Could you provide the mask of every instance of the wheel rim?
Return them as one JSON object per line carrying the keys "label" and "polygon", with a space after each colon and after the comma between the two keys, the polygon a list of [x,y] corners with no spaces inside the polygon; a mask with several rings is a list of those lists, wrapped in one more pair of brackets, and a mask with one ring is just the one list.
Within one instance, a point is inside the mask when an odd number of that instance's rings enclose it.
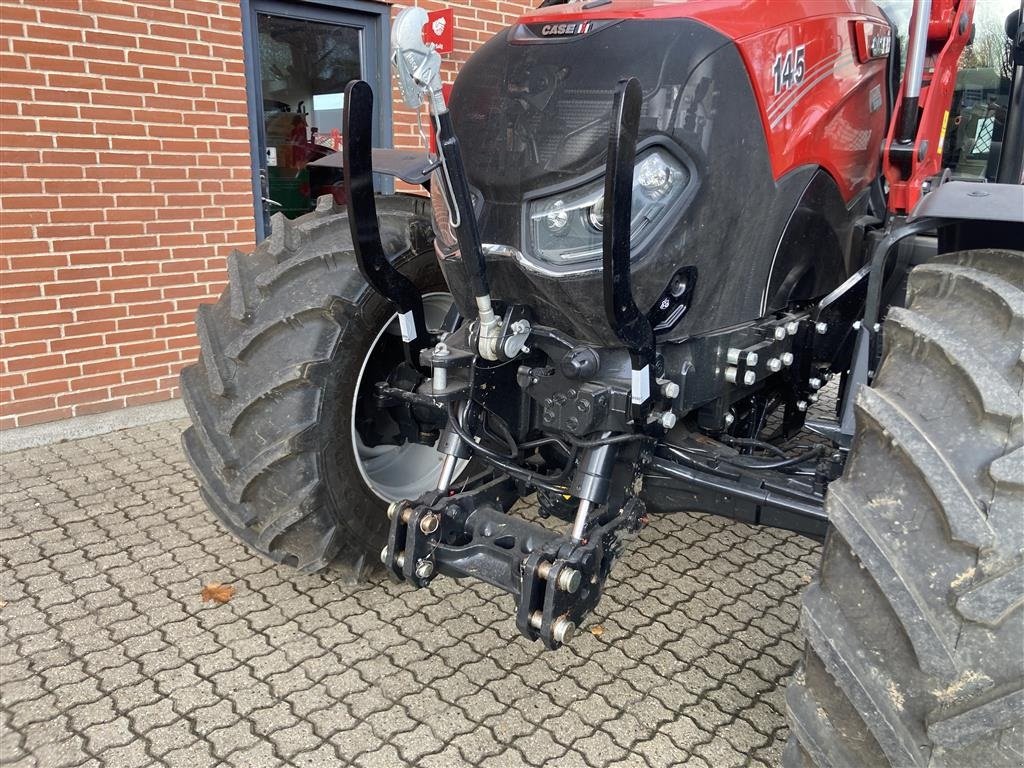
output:
{"label": "wheel rim", "polygon": [[[358,403],[363,394],[364,375],[374,358],[387,353],[382,348],[388,336],[400,336],[398,315],[394,314],[375,336],[362,362],[356,384],[351,413],[351,436],[357,466],[364,482],[377,497],[388,502],[400,499],[415,499],[424,492],[436,488],[444,456],[431,446],[408,443],[399,446],[383,445],[373,447],[366,445],[356,428]],[[429,331],[439,330],[453,302],[452,296],[446,292],[424,294],[423,298],[425,321]],[[467,462],[460,461],[456,469],[456,478],[463,471]]]}

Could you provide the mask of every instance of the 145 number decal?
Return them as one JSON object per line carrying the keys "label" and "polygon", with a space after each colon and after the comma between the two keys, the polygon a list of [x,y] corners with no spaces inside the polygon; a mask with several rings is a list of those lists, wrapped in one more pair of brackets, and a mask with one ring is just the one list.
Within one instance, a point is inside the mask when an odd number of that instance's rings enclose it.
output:
{"label": "145 number decal", "polygon": [[774,84],[774,94],[778,94],[799,85],[804,79],[806,70],[805,59],[805,46],[801,45],[782,53],[777,54],[772,69]]}

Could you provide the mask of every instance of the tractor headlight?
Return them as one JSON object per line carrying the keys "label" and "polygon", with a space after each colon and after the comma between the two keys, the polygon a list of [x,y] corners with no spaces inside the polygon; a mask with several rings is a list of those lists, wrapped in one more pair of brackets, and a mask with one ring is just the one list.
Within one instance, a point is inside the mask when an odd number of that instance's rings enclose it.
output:
{"label": "tractor headlight", "polygon": [[[549,265],[566,269],[579,268],[585,263],[599,260],[601,255],[604,223],[604,176],[587,184],[566,192],[532,200],[527,206],[528,255]],[[638,155],[633,176],[631,239],[634,250],[643,244],[655,231],[658,225],[682,197],[690,186],[690,173],[686,166],[664,148],[656,147]]]}

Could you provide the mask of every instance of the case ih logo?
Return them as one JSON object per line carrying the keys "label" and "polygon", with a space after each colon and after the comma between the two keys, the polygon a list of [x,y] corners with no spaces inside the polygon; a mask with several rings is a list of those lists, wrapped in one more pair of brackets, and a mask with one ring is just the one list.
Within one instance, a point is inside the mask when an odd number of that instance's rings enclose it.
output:
{"label": "case ih logo", "polygon": [[545,24],[540,29],[540,35],[545,37],[556,36],[564,36],[585,34],[589,32],[593,26],[593,22],[587,21],[586,22]]}

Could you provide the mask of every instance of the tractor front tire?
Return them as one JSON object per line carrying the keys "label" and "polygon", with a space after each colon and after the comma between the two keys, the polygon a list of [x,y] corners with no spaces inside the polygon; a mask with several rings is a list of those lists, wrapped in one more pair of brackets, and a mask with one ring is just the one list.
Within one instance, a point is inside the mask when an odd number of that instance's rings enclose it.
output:
{"label": "tractor front tire", "polygon": [[786,694],[792,733],[783,758],[786,766],[1002,767],[1024,763],[1024,453],[1021,424],[1024,380],[1024,252],[984,250],[946,255],[910,273],[907,308],[892,308],[884,325],[884,356],[872,387],[858,394],[856,433],[845,474],[830,487],[826,504],[831,524],[818,574],[805,592],[802,619],[806,643],[805,657]]}
{"label": "tractor front tire", "polygon": [[[388,303],[368,286],[356,266],[347,215],[327,195],[319,200],[316,211],[292,221],[275,214],[272,234],[249,256],[235,251],[228,259],[228,287],[216,304],[200,306],[195,323],[202,351],[198,363],[182,372],[182,392],[192,424],[183,434],[183,444],[207,504],[229,530],[256,552],[309,573],[336,563],[356,579],[374,562],[387,534],[386,501],[367,484],[354,443],[353,410],[362,364],[395,313]],[[396,266],[424,291],[445,290],[434,252],[427,200],[401,195],[377,198],[382,241]]]}

